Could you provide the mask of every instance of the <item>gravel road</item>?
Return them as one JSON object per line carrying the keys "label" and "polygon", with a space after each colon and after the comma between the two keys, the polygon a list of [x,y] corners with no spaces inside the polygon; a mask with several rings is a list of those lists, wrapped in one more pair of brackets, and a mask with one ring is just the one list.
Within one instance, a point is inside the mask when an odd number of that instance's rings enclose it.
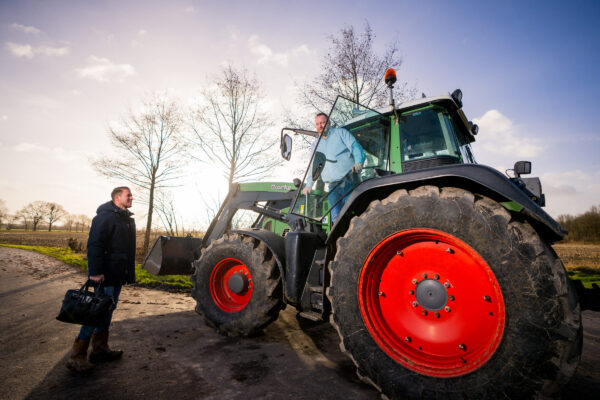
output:
{"label": "gravel road", "polygon": [[[328,323],[317,324],[296,318],[296,311],[289,307],[281,313],[279,319],[267,328],[263,336],[247,339],[228,338],[217,334],[193,311],[195,303],[189,295],[135,287],[124,288],[111,333],[112,346],[125,350],[124,358],[116,363],[100,365],[88,376],[74,375],[63,366],[79,327],[54,320],[66,290],[80,286],[86,280],[83,273],[54,259],[39,254],[16,249],[0,247],[0,399],[52,399],[56,398],[107,399],[248,399],[379,399],[379,393],[357,379],[352,362],[339,351],[337,334]],[[600,390],[600,313],[585,311],[584,316],[584,349],[582,361],[574,378],[566,389],[564,398],[595,399]]]}

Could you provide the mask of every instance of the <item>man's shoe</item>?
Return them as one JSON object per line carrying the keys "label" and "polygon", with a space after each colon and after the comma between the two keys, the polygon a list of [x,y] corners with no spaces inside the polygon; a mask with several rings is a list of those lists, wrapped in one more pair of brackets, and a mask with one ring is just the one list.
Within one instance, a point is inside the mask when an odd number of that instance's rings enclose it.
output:
{"label": "man's shoe", "polygon": [[108,361],[112,361],[120,359],[122,357],[123,351],[119,350],[111,350],[108,344],[109,331],[101,331],[99,332],[94,332],[92,339],[92,351],[90,355],[89,360],[93,363],[98,363]]}
{"label": "man's shoe", "polygon": [[70,357],[65,366],[72,371],[79,373],[83,373],[91,371],[93,369],[94,365],[89,362],[87,358],[87,352],[90,340],[82,340],[76,337],[72,350]]}

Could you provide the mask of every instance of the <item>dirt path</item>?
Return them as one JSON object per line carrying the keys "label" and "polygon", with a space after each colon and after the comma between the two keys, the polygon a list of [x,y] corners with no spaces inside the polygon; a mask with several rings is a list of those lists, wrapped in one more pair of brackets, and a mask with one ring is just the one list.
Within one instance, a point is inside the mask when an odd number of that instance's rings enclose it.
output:
{"label": "dirt path", "polygon": [[[327,323],[316,324],[297,319],[295,310],[289,308],[282,312],[279,319],[267,328],[263,336],[249,339],[226,338],[209,329],[193,310],[194,302],[189,295],[168,293],[144,288],[125,287],[115,316],[111,340],[113,347],[125,350],[124,358],[120,362],[98,366],[91,376],[83,377],[70,373],[63,365],[78,330],[78,326],[61,323],[54,319],[66,290],[80,285],[85,279],[85,275],[62,263],[46,256],[20,250],[0,247],[0,399],[45,399],[52,398],[123,399],[244,399],[251,398],[274,399],[379,399],[378,392],[356,379],[353,363],[339,352],[337,334]],[[577,373],[567,389],[565,398],[592,399],[600,390],[600,313],[584,312],[584,355]]]}

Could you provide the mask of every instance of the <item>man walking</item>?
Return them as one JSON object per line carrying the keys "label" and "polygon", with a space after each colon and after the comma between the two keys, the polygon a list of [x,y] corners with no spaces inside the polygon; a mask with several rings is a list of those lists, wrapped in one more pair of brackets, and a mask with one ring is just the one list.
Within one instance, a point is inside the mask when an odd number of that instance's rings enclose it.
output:
{"label": "man walking", "polygon": [[[116,187],[111,194],[112,200],[98,207],[97,214],[92,221],[87,246],[87,251],[89,278],[97,285],[101,284],[105,294],[114,297],[114,304],[105,324],[101,327],[82,326],[73,346],[72,352],[67,364],[68,369],[78,372],[88,371],[93,367],[92,363],[116,360],[122,357],[123,351],[111,350],[108,344],[109,330],[113,312],[117,304],[122,285],[129,283],[135,283],[135,252],[136,230],[133,215],[128,209],[132,206],[133,197],[128,187]],[[88,362],[87,352],[91,339],[92,349]]]}

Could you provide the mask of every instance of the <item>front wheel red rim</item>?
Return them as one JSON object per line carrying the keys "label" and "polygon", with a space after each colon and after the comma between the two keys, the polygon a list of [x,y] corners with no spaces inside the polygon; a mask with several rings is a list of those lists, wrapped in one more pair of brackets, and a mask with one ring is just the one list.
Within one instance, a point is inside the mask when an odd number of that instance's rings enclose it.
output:
{"label": "front wheel red rim", "polygon": [[229,313],[234,313],[243,310],[248,304],[252,295],[253,286],[252,277],[248,268],[242,261],[234,258],[228,258],[222,260],[216,264],[211,273],[209,286],[212,299],[217,306],[222,310]]}
{"label": "front wheel red rim", "polygon": [[363,320],[373,339],[386,354],[406,368],[425,375],[437,377],[457,377],[477,370],[491,358],[501,341],[505,323],[505,306],[500,286],[490,267],[476,251],[455,236],[436,230],[423,228],[400,231],[385,238],[374,247],[363,264],[358,284],[358,301]]}

